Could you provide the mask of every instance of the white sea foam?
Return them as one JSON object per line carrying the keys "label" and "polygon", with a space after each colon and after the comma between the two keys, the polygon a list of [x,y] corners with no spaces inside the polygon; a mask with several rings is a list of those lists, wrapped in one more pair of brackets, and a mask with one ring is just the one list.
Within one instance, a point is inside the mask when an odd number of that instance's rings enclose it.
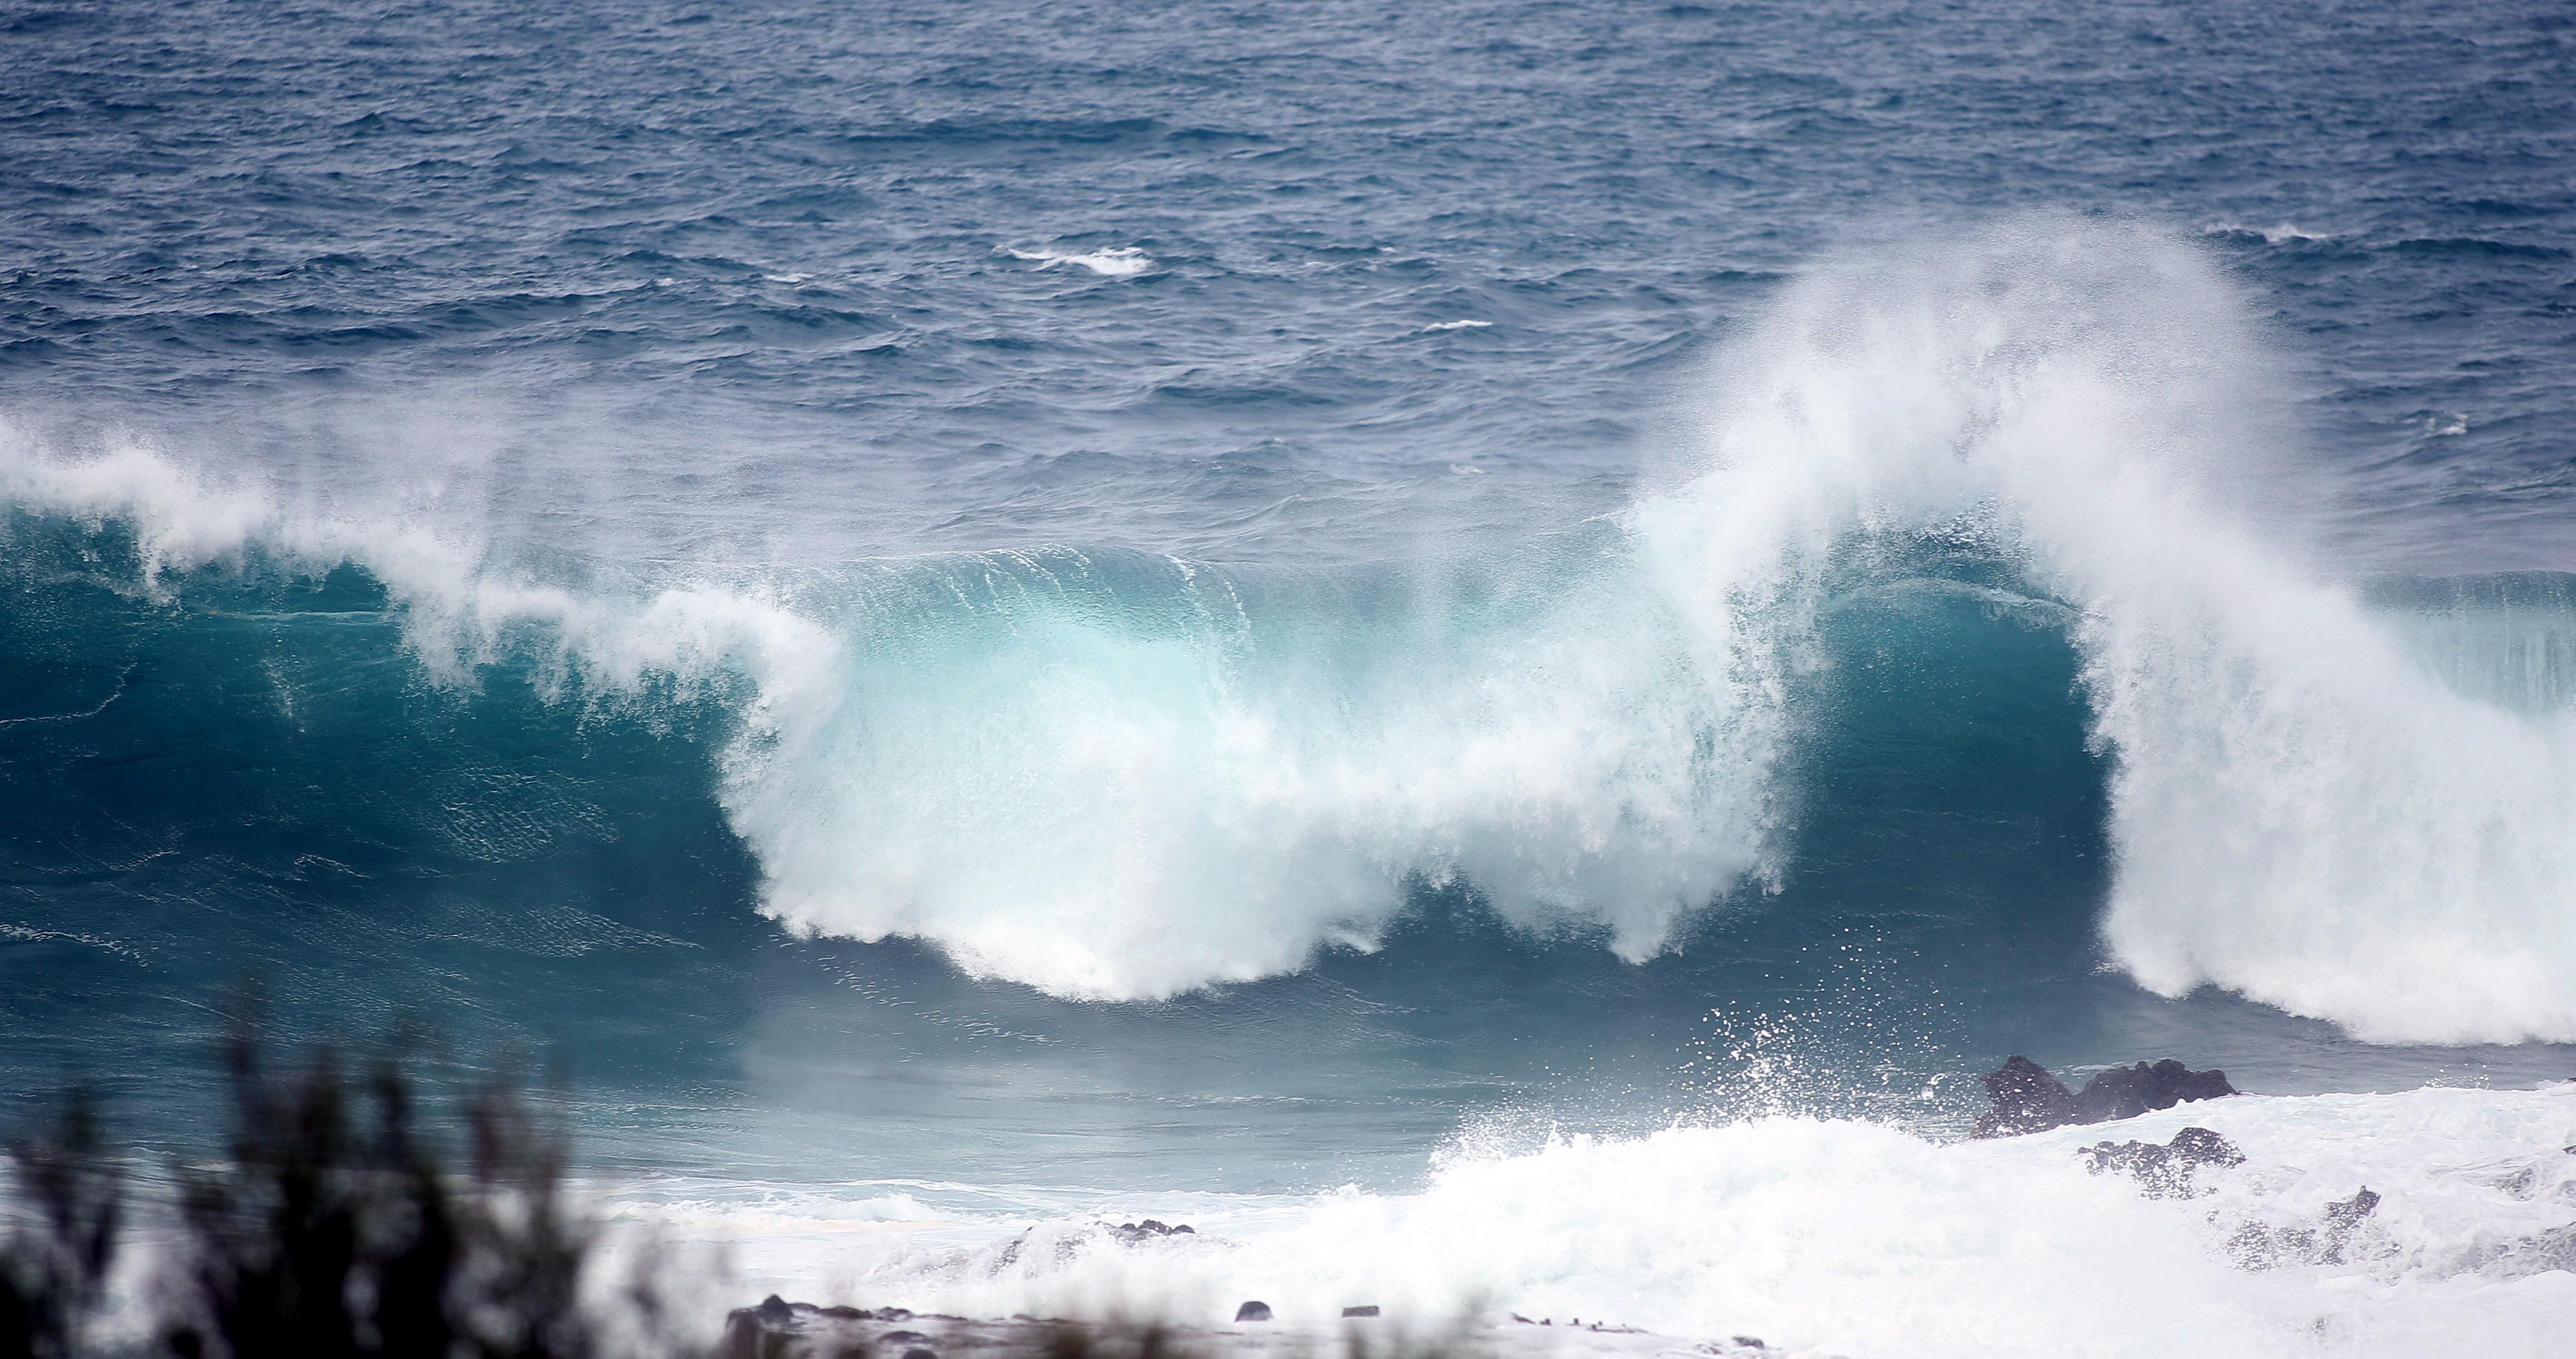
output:
{"label": "white sea foam", "polygon": [[1490,320],[1474,319],[1461,319],[1429,324],[1421,328],[1421,333],[1436,333],[1460,330],[1491,327],[1494,323]]}
{"label": "white sea foam", "polygon": [[789,749],[728,789],[728,805],[769,875],[768,908],[797,929],[869,939],[897,932],[936,940],[971,969],[1081,996],[1148,997],[1296,968],[1323,939],[1365,946],[1402,905],[1408,877],[1465,874],[1512,920],[1598,923],[1627,957],[1655,953],[1680,917],[1765,861],[1772,816],[1766,773],[1779,747],[1773,639],[1685,626],[1662,595],[1635,588],[1616,543],[1528,571],[1430,572],[1366,602],[1300,588],[1248,599],[1233,578],[1185,564],[1054,555],[921,562],[858,591],[843,622],[851,696],[811,745]]}
{"label": "white sea foam", "polygon": [[[1218,1325],[1246,1297],[1269,1301],[1284,1324],[1329,1325],[1344,1305],[1373,1304],[1423,1330],[1466,1310],[1633,1325],[1690,1340],[1752,1333],[1786,1354],[1896,1359],[2332,1355],[2555,1355],[2576,1296],[2576,1161],[2559,1148],[2576,1137],[2576,1085],[2524,1091],[2426,1089],[2402,1094],[2230,1099],[2122,1123],[1993,1142],[1944,1144],[1872,1124],[1777,1117],[1623,1138],[1564,1136],[1533,1152],[1456,1148],[1414,1193],[1341,1191],[1312,1196],[1148,1195],[1018,1213],[978,1205],[891,1222],[876,1190],[769,1197],[729,1210],[718,1197],[686,1195],[678,1236],[732,1247],[745,1297],[772,1290],[813,1300],[987,1315],[1084,1315],[1124,1304]],[[2089,1175],[2075,1149],[2103,1138],[2163,1141],[2187,1124],[2216,1128],[2248,1156],[2241,1168],[2200,1172],[2202,1195],[2156,1201],[2122,1177]],[[2318,1247],[2327,1207],[2368,1187],[2382,1199],[2337,1253]],[[1198,1234],[1125,1245],[1097,1225],[1151,1215],[1192,1224]],[[667,1189],[620,1198],[631,1220],[658,1220]],[[2305,1229],[2309,1247],[2257,1247]]]}
{"label": "white sea foam", "polygon": [[1154,269],[1156,261],[1139,247],[1111,247],[1093,251],[1074,253],[1041,249],[1032,251],[1012,248],[1007,251],[1013,258],[1038,263],[1043,269],[1072,264],[1104,277],[1123,278],[1140,275]]}
{"label": "white sea foam", "polygon": [[2246,235],[2259,236],[2267,244],[2278,245],[2293,241],[2318,242],[2334,239],[2333,233],[2314,231],[2283,222],[2269,228],[2252,227],[2230,222],[2212,224],[2203,229],[2206,235]]}

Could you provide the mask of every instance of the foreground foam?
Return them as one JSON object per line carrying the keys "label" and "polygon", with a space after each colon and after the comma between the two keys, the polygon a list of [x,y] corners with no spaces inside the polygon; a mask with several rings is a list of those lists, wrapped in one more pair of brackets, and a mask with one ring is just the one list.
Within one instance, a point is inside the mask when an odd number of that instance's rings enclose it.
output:
{"label": "foreground foam", "polygon": [[[1988,1142],[1944,1143],[1873,1124],[1778,1116],[1631,1138],[1562,1137],[1518,1154],[1460,1146],[1412,1194],[1341,1192],[1296,1199],[1176,1195],[1016,1213],[960,1204],[929,1220],[894,1221],[885,1197],[776,1199],[739,1217],[701,1197],[682,1214],[690,1240],[730,1242],[747,1291],[978,1315],[1091,1315],[1118,1307],[1162,1309],[1189,1323],[1223,1324],[1244,1297],[1269,1301],[1285,1325],[1330,1325],[1345,1305],[1374,1304],[1421,1331],[1464,1313],[1615,1322],[1691,1339],[1753,1334],[1788,1353],[1926,1359],[1948,1356],[2271,1356],[2295,1348],[2336,1355],[2552,1354],[2576,1278],[2546,1261],[2576,1230],[2576,1161],[2558,1150],[2576,1127],[2576,1086],[2519,1091],[2425,1089],[2396,1095],[2234,1098],[2099,1127]],[[2162,1140],[2189,1123],[2215,1128],[2247,1153],[2244,1166],[2202,1172],[2198,1198],[2150,1200],[2122,1177],[2088,1175],[2075,1149],[2102,1136]],[[2246,1257],[2248,1229],[2315,1228],[2331,1204],[2367,1186],[2383,1197],[2337,1258]],[[1148,1215],[1195,1224],[1195,1236],[1124,1241],[1098,1224]],[[619,1199],[630,1221],[657,1221],[666,1188]]]}

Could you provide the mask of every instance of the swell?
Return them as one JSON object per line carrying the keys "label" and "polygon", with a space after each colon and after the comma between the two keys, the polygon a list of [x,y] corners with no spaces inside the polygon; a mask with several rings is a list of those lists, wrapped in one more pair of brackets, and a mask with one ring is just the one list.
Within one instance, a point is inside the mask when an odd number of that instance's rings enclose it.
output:
{"label": "swell", "polygon": [[[1298,969],[1324,948],[1373,949],[1425,888],[1457,885],[1518,931],[1596,940],[1633,962],[1676,947],[1707,908],[1852,863],[1854,906],[1970,861],[2027,863],[2028,892],[1953,905],[1998,936],[2032,921],[2095,920],[2109,961],[2168,995],[2213,983],[2377,1040],[2459,1041],[2576,1036],[2575,738],[2566,701],[2569,601],[2556,577],[2347,586],[2303,564],[2280,510],[2314,485],[2239,301],[2201,256],[2148,232],[2050,220],[1823,263],[1713,365],[1700,455],[1626,512],[1475,557],[1359,568],[1220,567],[1145,554],[1055,549],[689,576],[589,564],[569,583],[501,561],[454,527],[331,512],[201,480],[148,449],[66,461],[19,438],[10,448],[9,779],[31,807],[11,865],[31,947],[115,939],[128,898],[155,898],[258,933],[266,904],[342,871],[408,887],[360,893],[443,922],[498,910],[490,934],[584,950],[742,934],[741,902],[801,935],[926,939],[970,971],[1084,999],[1153,997]],[[578,884],[603,861],[698,900],[533,927],[494,882]],[[2043,768],[2072,819],[2031,842],[2029,819],[1968,813]],[[1819,813],[1858,786],[1904,790],[1874,824]],[[1966,705],[1904,687],[1944,670],[1983,675]],[[2073,731],[2088,754],[2018,758]],[[1951,725],[1928,740],[1910,702]]]}

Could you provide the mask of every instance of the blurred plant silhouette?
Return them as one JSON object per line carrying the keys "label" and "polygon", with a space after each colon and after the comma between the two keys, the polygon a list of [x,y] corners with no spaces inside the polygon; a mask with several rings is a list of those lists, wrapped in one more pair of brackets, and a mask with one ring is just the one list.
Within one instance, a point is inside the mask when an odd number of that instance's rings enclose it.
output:
{"label": "blurred plant silhouette", "polygon": [[124,1203],[124,1166],[107,1151],[95,1096],[84,1083],[70,1084],[49,1126],[10,1143],[19,1207],[30,1218],[12,1233],[0,1258],[0,1359],[58,1359],[75,1353],[87,1324],[100,1307],[118,1246]]}
{"label": "blurred plant silhouette", "polygon": [[[419,1044],[395,1041],[353,1081],[336,1046],[318,1043],[304,1062],[282,1070],[271,1059],[256,994],[245,992],[233,1005],[223,1045],[232,1123],[221,1157],[175,1164],[177,1244],[156,1287],[152,1334],[173,1359],[585,1359],[603,1355],[601,1322],[582,1294],[597,1229],[564,1192],[569,1143],[558,1120],[542,1112],[509,1065],[471,1084],[455,1105],[466,1154],[451,1160],[422,1125],[421,1088],[404,1057]],[[106,1301],[126,1205],[126,1162],[106,1144],[97,1101],[87,1085],[73,1083],[43,1129],[10,1144],[21,1223],[0,1254],[0,1359],[64,1359],[94,1352],[87,1339]],[[624,1295],[620,1353],[669,1353],[659,1296],[642,1277]]]}

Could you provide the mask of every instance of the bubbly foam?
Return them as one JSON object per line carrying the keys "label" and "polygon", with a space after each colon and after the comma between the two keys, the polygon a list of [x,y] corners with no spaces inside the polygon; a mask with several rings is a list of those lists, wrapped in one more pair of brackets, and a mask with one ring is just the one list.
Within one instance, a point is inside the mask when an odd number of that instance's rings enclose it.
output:
{"label": "bubbly foam", "polygon": [[[1331,1326],[1344,1305],[1375,1304],[1420,1335],[1463,1313],[1633,1325],[1686,1340],[1752,1334],[1785,1353],[1897,1359],[2028,1356],[2551,1354],[2576,1295],[2576,1162],[2558,1149],[2576,1129],[2576,1085],[2519,1091],[2429,1089],[2393,1095],[2234,1098],[2119,1123],[1991,1142],[1945,1143],[1869,1123],[1778,1116],[1629,1137],[1557,1136],[1533,1151],[1456,1146],[1413,1193],[1344,1190],[1311,1196],[1180,1195],[998,1209],[987,1200],[892,1215],[881,1193],[795,1195],[735,1206],[666,1186],[620,1198],[629,1218],[676,1225],[683,1239],[730,1242],[743,1275],[739,1291],[977,1315],[1092,1315],[1125,1306],[1217,1326],[1247,1297],[1270,1302],[1283,1325]],[[2151,1200],[2120,1175],[2090,1175],[2076,1149],[2104,1138],[2163,1142],[2190,1124],[2214,1128],[2246,1154],[2242,1167],[2197,1172],[2196,1197]],[[2369,1187],[2379,1205],[2333,1249],[2318,1246],[2328,1207]],[[1196,1234],[1125,1242],[1102,1226],[1149,1215],[1192,1224]],[[2256,1252],[2248,1242],[2302,1239],[2309,1245]]]}
{"label": "bubbly foam", "polygon": [[1071,253],[1041,249],[1032,251],[1013,248],[1007,252],[1014,258],[1040,264],[1041,268],[1052,268],[1063,265],[1079,267],[1102,277],[1125,278],[1143,274],[1155,267],[1156,261],[1139,247],[1110,247],[1094,251]]}
{"label": "bubbly foam", "polygon": [[2266,244],[2278,245],[2290,242],[2320,242],[2335,239],[2334,234],[2299,227],[2285,221],[2268,228],[2223,222],[2212,224],[2204,228],[2204,233],[2215,236],[2234,235],[2260,237]]}
{"label": "bubbly foam", "polygon": [[1545,571],[1437,570],[1353,596],[1311,579],[1259,581],[1181,562],[1065,553],[945,559],[847,585],[850,698],[815,739],[732,786],[728,803],[770,877],[769,909],[799,929],[870,939],[896,932],[936,939],[970,968],[1078,996],[1151,996],[1298,967],[1321,940],[1366,947],[1403,905],[1408,880],[1465,875],[1513,921],[1606,926],[1615,949],[1639,959],[1661,948],[1676,920],[1764,862],[1777,703],[1760,690],[1769,656],[1683,627],[1665,598],[1634,589],[1615,541],[1575,544]]}

